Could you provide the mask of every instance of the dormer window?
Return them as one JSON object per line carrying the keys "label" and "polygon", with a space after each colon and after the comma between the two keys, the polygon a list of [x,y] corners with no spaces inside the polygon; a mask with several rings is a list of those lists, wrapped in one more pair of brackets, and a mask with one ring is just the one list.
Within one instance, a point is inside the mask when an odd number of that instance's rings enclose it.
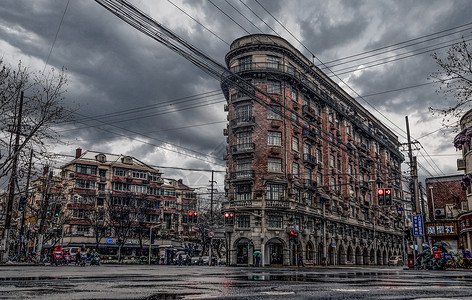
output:
{"label": "dormer window", "polygon": [[96,160],[103,163],[106,162],[106,156],[103,154],[99,154],[97,155],[96,156]]}
{"label": "dormer window", "polygon": [[128,156],[124,156],[122,159],[122,163],[127,164],[132,164],[133,159],[131,158],[133,157]]}

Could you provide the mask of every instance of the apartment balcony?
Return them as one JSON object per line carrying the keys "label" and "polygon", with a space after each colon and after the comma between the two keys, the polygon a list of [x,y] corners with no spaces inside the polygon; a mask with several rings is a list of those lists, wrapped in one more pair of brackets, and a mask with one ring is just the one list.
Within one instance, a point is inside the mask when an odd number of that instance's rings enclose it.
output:
{"label": "apartment balcony", "polygon": [[317,182],[309,179],[305,179],[303,182],[304,189],[305,188],[311,190],[316,190],[317,186]]}
{"label": "apartment balcony", "polygon": [[249,116],[245,117],[241,117],[231,120],[230,125],[233,130],[244,127],[251,127],[255,126],[255,117],[253,116]]}
{"label": "apartment balcony", "polygon": [[317,158],[309,153],[304,153],[303,156],[303,162],[312,165],[314,168],[317,164]]}
{"label": "apartment balcony", "polygon": [[304,128],[302,132],[302,137],[307,139],[308,140],[314,143],[316,143],[318,139],[316,133],[313,131],[309,129]]}
{"label": "apartment balcony", "polygon": [[275,74],[286,76],[292,79],[296,79],[308,89],[314,91],[316,91],[319,95],[319,90],[309,78],[305,74],[298,71],[292,66],[284,65],[280,63],[274,62],[251,62],[253,63],[248,63],[237,65],[231,68],[231,71],[240,75],[244,74],[265,73],[277,73]]}
{"label": "apartment balcony", "polygon": [[315,120],[317,116],[316,111],[312,109],[309,105],[303,105],[302,110],[302,111],[304,115],[305,116],[312,120]]}
{"label": "apartment balcony", "polygon": [[237,92],[232,94],[231,96],[231,100],[232,104],[236,104],[236,103],[245,101],[249,101],[255,97],[254,92],[255,91],[252,91],[250,87],[247,88],[248,92],[247,93],[241,92]]}
{"label": "apartment balcony", "polygon": [[253,143],[242,143],[244,144],[239,144],[231,146],[231,153],[234,157],[236,155],[253,154],[255,151],[255,144]]}
{"label": "apartment balcony", "polygon": [[96,195],[96,193],[97,193],[95,189],[79,188],[73,188],[72,191],[73,194],[86,195]]}
{"label": "apartment balcony", "polygon": [[255,175],[255,171],[253,170],[241,170],[243,171],[238,171],[231,173],[231,180],[237,181],[252,180],[254,179]]}

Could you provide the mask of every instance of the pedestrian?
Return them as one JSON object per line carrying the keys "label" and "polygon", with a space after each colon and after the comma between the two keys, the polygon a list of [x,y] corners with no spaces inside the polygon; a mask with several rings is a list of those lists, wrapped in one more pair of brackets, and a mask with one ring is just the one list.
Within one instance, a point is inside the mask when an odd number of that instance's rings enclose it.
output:
{"label": "pedestrian", "polygon": [[303,256],[302,252],[299,252],[297,257],[298,259],[297,266],[298,268],[301,264],[302,267],[305,267],[303,260]]}
{"label": "pedestrian", "polygon": [[81,255],[80,257],[81,248],[78,248],[78,249],[75,255],[75,265],[80,265],[80,259]]}
{"label": "pedestrian", "polygon": [[261,258],[259,252],[257,255],[256,253],[255,259],[255,263],[256,267],[260,267],[260,262]]}
{"label": "pedestrian", "polygon": [[182,256],[183,255],[179,254],[177,262],[179,266],[182,266]]}

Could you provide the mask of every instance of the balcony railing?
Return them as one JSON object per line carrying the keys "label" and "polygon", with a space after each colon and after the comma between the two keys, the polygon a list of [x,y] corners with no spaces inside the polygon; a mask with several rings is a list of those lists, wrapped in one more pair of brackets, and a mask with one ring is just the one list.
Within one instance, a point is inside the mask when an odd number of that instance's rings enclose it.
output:
{"label": "balcony railing", "polygon": [[303,113],[304,113],[309,117],[312,119],[315,119],[317,116],[316,111],[312,109],[309,105],[303,105],[302,109]]}
{"label": "balcony railing", "polygon": [[231,126],[234,127],[247,126],[251,126],[255,124],[255,117],[253,116],[248,116],[244,117],[241,117],[231,120]]}
{"label": "balcony railing", "polygon": [[231,148],[231,152],[233,155],[240,154],[249,153],[253,153],[255,150],[255,144],[253,143],[243,143],[241,144],[233,145]]}
{"label": "balcony railing", "polygon": [[231,173],[231,179],[250,179],[254,178],[255,174],[254,170],[241,170],[243,171],[238,171]]}
{"label": "balcony railing", "polygon": [[312,141],[312,142],[316,142],[317,140],[317,136],[315,132],[309,129],[305,128],[304,128],[302,132],[302,136]]}
{"label": "balcony railing", "polygon": [[317,160],[315,156],[314,156],[309,153],[304,153],[303,156],[303,161],[310,164],[314,166],[317,164]]}

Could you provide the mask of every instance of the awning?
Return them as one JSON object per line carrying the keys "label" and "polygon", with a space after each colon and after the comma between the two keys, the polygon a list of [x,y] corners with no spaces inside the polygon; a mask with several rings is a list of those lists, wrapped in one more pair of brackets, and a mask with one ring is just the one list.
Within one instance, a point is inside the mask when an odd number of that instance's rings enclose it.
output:
{"label": "awning", "polygon": [[320,199],[329,200],[330,200],[330,196],[327,194],[323,193],[319,193],[319,195]]}

